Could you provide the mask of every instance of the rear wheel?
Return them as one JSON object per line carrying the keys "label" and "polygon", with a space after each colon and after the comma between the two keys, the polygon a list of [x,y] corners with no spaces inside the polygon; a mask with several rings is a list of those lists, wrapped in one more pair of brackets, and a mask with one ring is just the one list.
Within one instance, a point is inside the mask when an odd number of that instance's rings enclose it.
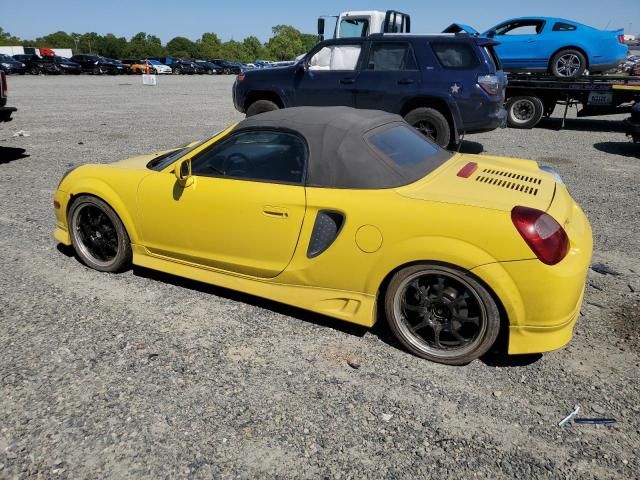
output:
{"label": "rear wheel", "polygon": [[246,116],[249,117],[262,113],[279,109],[278,105],[272,101],[266,100],[257,100],[248,107],[246,112]]}
{"label": "rear wheel", "polygon": [[420,357],[436,362],[452,365],[466,364],[478,358],[487,352],[495,342],[500,329],[500,315],[497,305],[486,288],[467,272],[454,268],[433,264],[421,264],[402,269],[393,276],[385,295],[385,310],[388,323],[396,338],[411,352]]}
{"label": "rear wheel", "polygon": [[528,129],[532,128],[539,123],[544,113],[544,106],[542,100],[534,96],[516,96],[509,98],[506,104],[507,116],[507,122],[508,126],[513,128]]}
{"label": "rear wheel", "polygon": [[579,50],[567,49],[560,51],[554,55],[551,61],[551,73],[555,76],[561,78],[573,78],[581,76],[586,69],[586,58]]}
{"label": "rear wheel", "polygon": [[421,107],[413,110],[406,114],[404,118],[411,125],[424,135],[429,138],[442,147],[446,147],[452,143],[451,131],[447,120],[441,112],[433,108],[425,107]]}
{"label": "rear wheel", "polygon": [[105,272],[117,272],[130,262],[132,255],[130,240],[125,228],[118,216],[108,204],[98,198],[84,195],[77,198],[70,207],[68,219],[71,237],[74,248],[81,261],[91,268]]}

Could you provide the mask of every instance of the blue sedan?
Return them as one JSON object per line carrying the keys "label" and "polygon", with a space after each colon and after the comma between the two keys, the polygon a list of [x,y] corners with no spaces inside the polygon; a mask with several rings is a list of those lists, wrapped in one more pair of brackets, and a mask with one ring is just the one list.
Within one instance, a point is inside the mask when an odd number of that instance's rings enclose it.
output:
{"label": "blue sedan", "polygon": [[[604,31],[565,19],[548,17],[525,17],[505,21],[481,34],[501,43],[495,49],[506,71],[547,71],[557,77],[573,78],[582,75],[587,69],[591,72],[602,72],[615,67],[627,56],[628,48],[624,43],[623,30]],[[475,35],[480,35],[474,28],[461,24],[453,24],[444,31],[450,33],[462,31]]]}

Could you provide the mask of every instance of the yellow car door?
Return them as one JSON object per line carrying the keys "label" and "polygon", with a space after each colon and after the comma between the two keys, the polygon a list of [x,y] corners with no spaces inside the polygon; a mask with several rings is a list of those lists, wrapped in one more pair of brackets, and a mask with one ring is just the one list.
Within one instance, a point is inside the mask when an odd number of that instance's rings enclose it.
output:
{"label": "yellow car door", "polygon": [[142,180],[138,190],[138,198],[141,232],[145,247],[152,253],[174,259],[217,269],[265,278],[275,277],[286,268],[295,251],[306,208],[304,178],[307,152],[303,139],[290,133],[269,130],[253,131],[232,133],[219,142],[199,153],[192,160],[192,180],[183,184],[177,180],[171,168],[149,175]]}

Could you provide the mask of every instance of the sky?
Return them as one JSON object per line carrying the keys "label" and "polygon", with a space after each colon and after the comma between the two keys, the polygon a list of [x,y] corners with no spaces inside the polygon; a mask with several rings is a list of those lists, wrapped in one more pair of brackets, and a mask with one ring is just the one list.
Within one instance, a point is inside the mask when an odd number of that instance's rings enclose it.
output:
{"label": "sky", "polygon": [[141,31],[157,35],[165,42],[176,36],[185,36],[193,40],[199,38],[203,32],[214,31],[225,41],[231,39],[240,40],[253,34],[264,42],[271,36],[271,27],[278,24],[290,24],[305,33],[316,33],[316,20],[319,15],[334,15],[347,10],[382,10],[393,9],[409,13],[412,19],[412,31],[416,33],[438,32],[454,21],[469,24],[481,32],[505,19],[520,16],[549,16],[566,18],[600,28],[615,29],[624,27],[625,33],[640,34],[640,0],[474,0],[344,1],[326,0],[319,2],[300,0],[238,0],[234,1],[204,0],[7,0],[3,2],[0,25],[4,30],[25,39],[33,39],[59,30],[82,33],[92,31],[102,34],[110,33],[128,38]]}

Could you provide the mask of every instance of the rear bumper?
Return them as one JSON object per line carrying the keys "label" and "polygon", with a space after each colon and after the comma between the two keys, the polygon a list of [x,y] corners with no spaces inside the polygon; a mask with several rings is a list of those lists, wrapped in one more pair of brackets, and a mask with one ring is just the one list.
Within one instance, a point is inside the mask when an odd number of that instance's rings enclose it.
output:
{"label": "rear bumper", "polygon": [[480,125],[472,125],[464,131],[469,134],[480,133],[491,131],[505,126],[507,118],[507,112],[505,108],[502,107],[495,112],[487,116],[485,121]]}
{"label": "rear bumper", "polygon": [[471,271],[487,283],[500,300],[508,316],[509,328],[508,354],[541,353],[561,348],[571,340],[573,331],[583,301],[587,273],[590,265],[593,245],[591,227],[587,218],[579,207],[568,195],[563,187],[557,186],[556,197],[548,213],[556,219],[560,219],[570,239],[570,249],[566,257],[558,264],[549,266],[536,259],[493,263],[477,267]]}
{"label": "rear bumper", "polygon": [[17,109],[16,107],[0,107],[0,122],[7,122],[12,120],[11,115],[18,110]]}

